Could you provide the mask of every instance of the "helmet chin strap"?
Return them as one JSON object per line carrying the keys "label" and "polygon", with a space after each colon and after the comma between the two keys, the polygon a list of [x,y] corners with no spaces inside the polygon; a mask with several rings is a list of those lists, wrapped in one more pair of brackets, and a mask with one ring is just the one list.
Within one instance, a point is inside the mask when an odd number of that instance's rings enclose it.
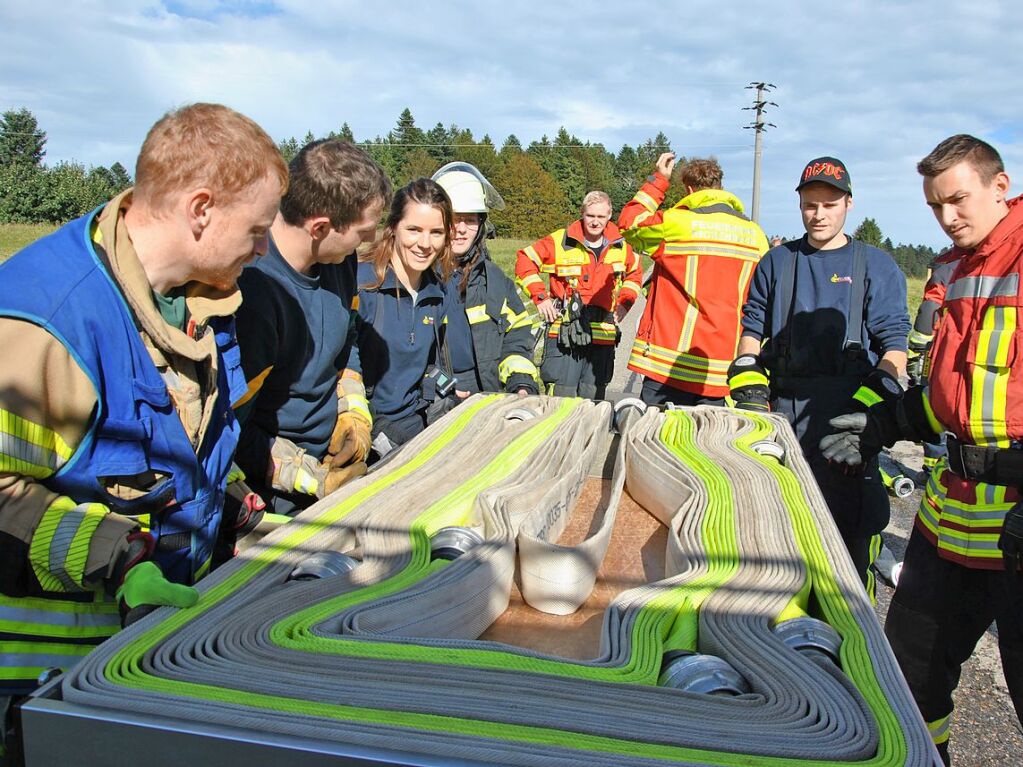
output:
{"label": "helmet chin strap", "polygon": [[465,253],[458,257],[458,262],[460,266],[465,266],[475,260],[477,252],[486,236],[486,227],[487,213],[479,213],[480,223],[477,233],[470,247]]}

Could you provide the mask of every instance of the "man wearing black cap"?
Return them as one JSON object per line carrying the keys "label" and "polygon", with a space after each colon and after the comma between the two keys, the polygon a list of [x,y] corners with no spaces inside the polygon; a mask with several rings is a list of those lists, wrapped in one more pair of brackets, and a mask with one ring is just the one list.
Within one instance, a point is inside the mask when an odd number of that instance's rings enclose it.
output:
{"label": "man wearing black cap", "polygon": [[849,238],[843,231],[852,202],[852,183],[844,163],[832,157],[820,157],[807,164],[796,187],[806,236],[771,249],[757,265],[743,312],[743,330],[736,359],[729,370],[730,395],[738,408],[784,413],[789,418],[858,571],[873,597],[873,580],[868,567],[880,545],[879,533],[886,525],[891,510],[875,457],[861,473],[847,474],[828,464],[817,445],[830,430],[829,420],[854,408],[863,411],[900,389],[897,378],[905,370],[909,320],[906,303],[906,280],[889,254]]}

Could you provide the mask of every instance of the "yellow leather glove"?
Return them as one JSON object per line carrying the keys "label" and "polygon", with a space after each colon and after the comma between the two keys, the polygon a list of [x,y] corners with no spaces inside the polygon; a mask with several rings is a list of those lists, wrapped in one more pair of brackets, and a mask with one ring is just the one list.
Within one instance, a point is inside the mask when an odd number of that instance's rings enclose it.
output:
{"label": "yellow leather glove", "polygon": [[336,468],[359,462],[364,462],[370,450],[372,439],[370,425],[362,415],[354,412],[342,412],[338,416],[328,447],[328,454],[331,466]]}

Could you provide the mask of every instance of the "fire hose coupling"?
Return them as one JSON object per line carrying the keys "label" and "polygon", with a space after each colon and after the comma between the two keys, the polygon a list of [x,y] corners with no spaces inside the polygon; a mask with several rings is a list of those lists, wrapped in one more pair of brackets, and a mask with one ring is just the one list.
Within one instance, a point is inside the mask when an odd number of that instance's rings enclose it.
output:
{"label": "fire hose coupling", "polygon": [[614,427],[619,433],[623,433],[630,421],[644,413],[648,406],[640,399],[633,397],[627,397],[620,400],[614,405],[613,416]]}
{"label": "fire hose coupling", "polygon": [[718,696],[736,696],[750,693],[751,689],[745,678],[730,664],[721,657],[682,650],[665,653],[658,685],[687,692]]}
{"label": "fire hose coupling", "polygon": [[289,575],[288,580],[315,580],[343,575],[352,571],[360,564],[360,560],[341,552],[329,550],[316,552],[305,557],[294,568]]}
{"label": "fire hose coupling", "polygon": [[800,616],[777,624],[772,631],[785,645],[817,663],[830,663],[841,668],[840,653],[842,639],[838,632],[828,624],[818,619],[807,616]]}
{"label": "fire hose coupling", "polygon": [[483,536],[473,528],[460,526],[452,526],[439,529],[431,538],[431,559],[452,561],[464,554],[474,547],[484,542]]}
{"label": "fire hose coupling", "polygon": [[774,440],[765,439],[756,442],[751,445],[751,449],[760,456],[772,458],[776,460],[784,466],[786,462],[786,452],[783,446]]}
{"label": "fire hose coupling", "polygon": [[512,421],[527,421],[537,418],[537,413],[532,409],[525,407],[517,407],[508,411],[505,416],[505,420]]}

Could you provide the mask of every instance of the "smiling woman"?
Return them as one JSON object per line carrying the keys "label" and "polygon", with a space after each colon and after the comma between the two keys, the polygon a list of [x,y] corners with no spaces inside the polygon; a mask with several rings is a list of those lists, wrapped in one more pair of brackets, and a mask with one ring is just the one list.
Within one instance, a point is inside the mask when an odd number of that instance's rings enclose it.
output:
{"label": "smiling woman", "polygon": [[381,457],[425,429],[426,425],[456,403],[457,371],[452,370],[445,336],[448,317],[454,309],[442,283],[451,275],[454,258],[451,247],[453,218],[450,201],[442,188],[430,179],[418,179],[396,192],[381,239],[368,259],[360,264],[358,310],[362,319],[359,340],[364,379],[374,416],[373,443],[376,453]]}

